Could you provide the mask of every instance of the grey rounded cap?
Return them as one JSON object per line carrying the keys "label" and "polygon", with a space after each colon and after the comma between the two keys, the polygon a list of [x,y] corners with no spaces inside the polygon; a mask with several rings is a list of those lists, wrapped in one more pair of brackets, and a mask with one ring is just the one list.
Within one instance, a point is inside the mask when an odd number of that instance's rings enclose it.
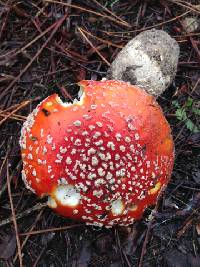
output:
{"label": "grey rounded cap", "polygon": [[165,31],[152,29],[141,33],[127,43],[125,47],[121,50],[115,59],[112,63],[110,68],[107,74],[107,79],[121,80],[126,81],[143,88],[148,92],[153,95],[157,97],[162,94],[165,89],[171,84],[176,74],[179,55],[180,50],[177,42],[167,33]]}

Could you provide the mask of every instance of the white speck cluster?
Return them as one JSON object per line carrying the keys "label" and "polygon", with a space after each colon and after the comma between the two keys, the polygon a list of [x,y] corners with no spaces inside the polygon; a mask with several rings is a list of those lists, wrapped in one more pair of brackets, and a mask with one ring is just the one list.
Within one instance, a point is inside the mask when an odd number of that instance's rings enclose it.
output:
{"label": "white speck cluster", "polygon": [[[63,215],[80,219],[90,224],[111,227],[115,224],[128,225],[141,216],[148,202],[153,203],[162,187],[166,184],[170,174],[169,166],[173,165],[173,158],[165,151],[159,154],[152,143],[152,139],[157,133],[152,132],[149,120],[145,117],[145,127],[136,103],[126,100],[131,96],[122,82],[120,89],[116,90],[114,81],[108,90],[96,90],[94,85],[85,91],[84,98],[72,105],[62,105],[56,95],[52,95],[42,102],[29,116],[22,129],[20,141],[23,157],[23,179],[27,187],[39,195],[49,195],[48,205]],[[143,134],[144,126],[150,133],[150,138]],[[125,89],[123,98],[121,92]],[[144,115],[148,116],[149,112]]]}

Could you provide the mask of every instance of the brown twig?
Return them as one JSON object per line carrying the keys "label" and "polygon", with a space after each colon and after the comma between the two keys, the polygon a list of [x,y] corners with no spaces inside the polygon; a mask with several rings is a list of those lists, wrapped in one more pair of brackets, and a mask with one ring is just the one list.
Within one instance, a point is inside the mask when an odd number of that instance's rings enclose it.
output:
{"label": "brown twig", "polygon": [[180,230],[176,233],[178,234],[176,235],[178,239],[182,236],[183,236],[183,235],[190,226],[191,228],[191,226],[193,222],[193,218],[191,218],[188,220],[187,218],[186,223],[185,221],[183,225]]}
{"label": "brown twig", "polygon": [[82,32],[81,28],[77,27],[79,28],[77,28],[78,30],[82,35],[85,39],[95,51],[105,63],[109,66],[111,65],[105,58],[98,50],[87,37],[83,31]]}
{"label": "brown twig", "polygon": [[200,8],[196,6],[185,1],[172,0],[168,0],[171,2],[175,4],[183,7],[186,8],[190,9],[190,10],[199,14],[200,14]]}
{"label": "brown twig", "polygon": [[123,254],[120,240],[118,231],[119,230],[115,229],[115,233],[116,243],[119,250],[121,260],[122,264],[123,265],[124,265]]}
{"label": "brown twig", "polygon": [[154,24],[154,25],[142,28],[130,31],[119,32],[105,31],[101,31],[109,35],[115,34],[119,34],[132,33],[140,32],[154,28],[156,28],[172,22],[177,20],[191,12],[192,11],[187,11],[171,19],[164,21],[160,23]]}
{"label": "brown twig", "polygon": [[200,52],[196,43],[192,37],[189,37],[191,43],[198,56],[198,57],[200,61]]}
{"label": "brown twig", "polygon": [[0,114],[7,112],[8,112],[13,109],[18,107],[22,104],[20,103],[16,103],[18,104],[15,104],[5,109],[1,110],[0,109]]}
{"label": "brown twig", "polygon": [[[46,207],[48,205],[45,203],[37,203],[36,205],[24,211],[19,213],[20,214],[16,214],[16,220],[18,220],[22,218],[31,214],[32,212],[40,210]],[[12,217],[8,218],[3,220],[2,219],[0,223],[0,227],[8,224],[12,222]]]}
{"label": "brown twig", "polygon": [[151,216],[152,216],[148,224],[146,233],[144,243],[143,241],[143,245],[139,261],[138,267],[142,267],[143,263],[143,259],[146,252],[146,249],[150,234],[150,232],[152,228],[153,223],[155,219],[155,215],[158,209],[160,200],[162,196],[163,191],[161,191],[159,196],[158,199],[158,200],[154,209],[152,212]]}
{"label": "brown twig", "polygon": [[28,48],[40,39],[47,33],[49,32],[56,26],[57,22],[56,20],[56,22],[49,26],[47,29],[37,36],[23,47],[18,50],[14,52],[15,51],[10,51],[5,54],[0,55],[0,59],[6,57],[10,59],[16,56],[21,53],[22,53]]}
{"label": "brown twig", "polygon": [[127,22],[122,19],[107,8],[101,4],[101,3],[96,0],[92,0],[93,2],[99,6],[105,11],[107,12],[120,21],[124,24],[127,24]]}
{"label": "brown twig", "polygon": [[123,48],[124,46],[123,45],[119,45],[115,44],[114,43],[107,40],[105,40],[92,34],[84,29],[80,27],[78,28],[82,30],[81,31],[94,38],[102,42],[103,43],[107,44],[107,45],[119,48]]}
{"label": "brown twig", "polygon": [[[1,179],[2,170],[4,169],[4,165],[6,167],[5,165],[8,159],[9,150],[8,149],[5,157],[0,168],[0,177]],[[1,196],[4,192],[6,189],[7,184],[5,183],[0,190],[0,198]]]}
{"label": "brown twig", "polygon": [[[36,225],[40,218],[44,210],[40,210],[39,214],[37,215],[33,225],[32,224],[31,231],[32,231]],[[21,247],[21,251],[23,248],[26,244],[30,236],[30,234],[27,234],[24,240],[23,241]],[[14,258],[14,264],[16,262],[18,255],[18,254],[17,252]],[[20,233],[19,235],[21,235]]]}
{"label": "brown twig", "polygon": [[132,267],[132,266],[124,250],[122,248],[122,253],[126,262],[126,263],[128,267]]}
{"label": "brown twig", "polygon": [[6,15],[4,16],[4,20],[5,21],[1,22],[0,37],[0,41],[1,40],[3,33],[6,27],[6,24],[8,20],[8,17],[10,12],[9,3],[10,5],[10,0],[8,0],[6,4],[6,5],[8,8]]}
{"label": "brown twig", "polygon": [[147,231],[146,230],[145,240],[144,240],[142,249],[139,261],[138,267],[142,267],[143,263],[143,259],[146,252],[146,248],[149,238],[150,232],[154,219],[153,217],[148,224]]}
{"label": "brown twig", "polygon": [[123,26],[129,27],[130,29],[131,25],[124,21],[118,20],[117,19],[107,15],[102,14],[98,12],[85,8],[84,7],[72,4],[66,3],[61,2],[53,0],[44,0],[45,2],[58,4],[69,7],[81,10],[81,11],[85,11],[85,12],[93,14],[98,16],[101,17],[108,19],[111,21]]}
{"label": "brown twig", "polygon": [[42,255],[46,249],[46,246],[44,246],[38,256],[32,267],[36,267],[37,266],[40,259]]}
{"label": "brown twig", "polygon": [[50,232],[60,231],[70,229],[77,227],[80,227],[84,225],[85,224],[77,224],[73,225],[70,225],[62,227],[56,228],[44,229],[42,230],[32,231],[24,233],[21,233],[18,235],[22,236],[33,235],[42,234]]}
{"label": "brown twig", "polygon": [[[59,20],[58,20],[56,24],[54,29],[50,35],[39,50],[37,52],[35,55],[29,62],[26,66],[9,85],[6,89],[1,95],[1,100],[3,96],[7,93],[21,77],[27,70],[38,57],[49,42],[55,34],[60,26],[61,26],[65,19],[66,19],[67,15],[65,15]],[[10,95],[8,105],[10,104],[11,100],[15,90],[13,89]]]}
{"label": "brown twig", "polygon": [[4,113],[0,113],[0,117],[6,118],[5,117],[9,116],[7,119],[9,118],[10,119],[16,120],[19,121],[24,121],[27,119],[25,118],[27,117],[16,114],[12,115],[13,114]]}
{"label": "brown twig", "polygon": [[30,103],[30,101],[28,100],[23,102],[21,104],[11,112],[4,117],[0,122],[0,126],[1,125],[9,118],[16,112],[18,111]]}
{"label": "brown twig", "polygon": [[19,261],[20,267],[23,267],[23,263],[21,250],[21,246],[18,232],[18,228],[16,218],[13,202],[11,192],[11,188],[10,183],[8,161],[7,164],[7,185],[9,198],[12,214],[12,219],[14,226],[16,237],[17,246],[19,258]]}
{"label": "brown twig", "polygon": [[200,82],[200,77],[199,77],[192,90],[191,93],[193,93],[196,89]]}

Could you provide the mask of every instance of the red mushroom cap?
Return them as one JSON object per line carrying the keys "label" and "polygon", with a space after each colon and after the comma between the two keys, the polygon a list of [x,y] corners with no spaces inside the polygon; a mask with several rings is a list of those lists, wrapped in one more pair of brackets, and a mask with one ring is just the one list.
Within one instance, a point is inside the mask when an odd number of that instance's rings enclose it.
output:
{"label": "red mushroom cap", "polygon": [[89,224],[111,227],[115,224],[124,225],[129,225],[136,219],[141,218],[146,207],[156,203],[159,193],[168,182],[172,171],[174,159],[174,146],[169,126],[159,106],[153,97],[149,95],[143,90],[124,82],[116,81],[81,81],[79,84],[84,90],[80,99],[72,104],[62,102],[58,95],[54,94],[46,98],[28,117],[22,129],[20,143],[22,152],[23,164],[22,176],[26,186],[40,196],[49,195],[48,205],[63,216],[84,221]]}

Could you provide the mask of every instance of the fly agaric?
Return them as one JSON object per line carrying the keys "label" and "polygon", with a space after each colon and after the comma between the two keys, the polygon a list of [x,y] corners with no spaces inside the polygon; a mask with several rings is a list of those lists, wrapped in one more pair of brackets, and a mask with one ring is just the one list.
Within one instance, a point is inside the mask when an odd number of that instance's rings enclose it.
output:
{"label": "fly agaric", "polygon": [[141,218],[146,207],[156,203],[159,193],[167,184],[171,175],[174,159],[174,146],[169,126],[159,106],[153,97],[141,89],[123,81],[80,81],[80,100],[76,100],[72,103],[64,103],[57,94],[53,94],[40,103],[28,117],[22,128],[20,142],[23,161],[22,177],[27,187],[40,196],[48,195],[48,205],[58,213],[66,217],[84,221],[88,224],[110,227],[116,224],[126,226]]}

